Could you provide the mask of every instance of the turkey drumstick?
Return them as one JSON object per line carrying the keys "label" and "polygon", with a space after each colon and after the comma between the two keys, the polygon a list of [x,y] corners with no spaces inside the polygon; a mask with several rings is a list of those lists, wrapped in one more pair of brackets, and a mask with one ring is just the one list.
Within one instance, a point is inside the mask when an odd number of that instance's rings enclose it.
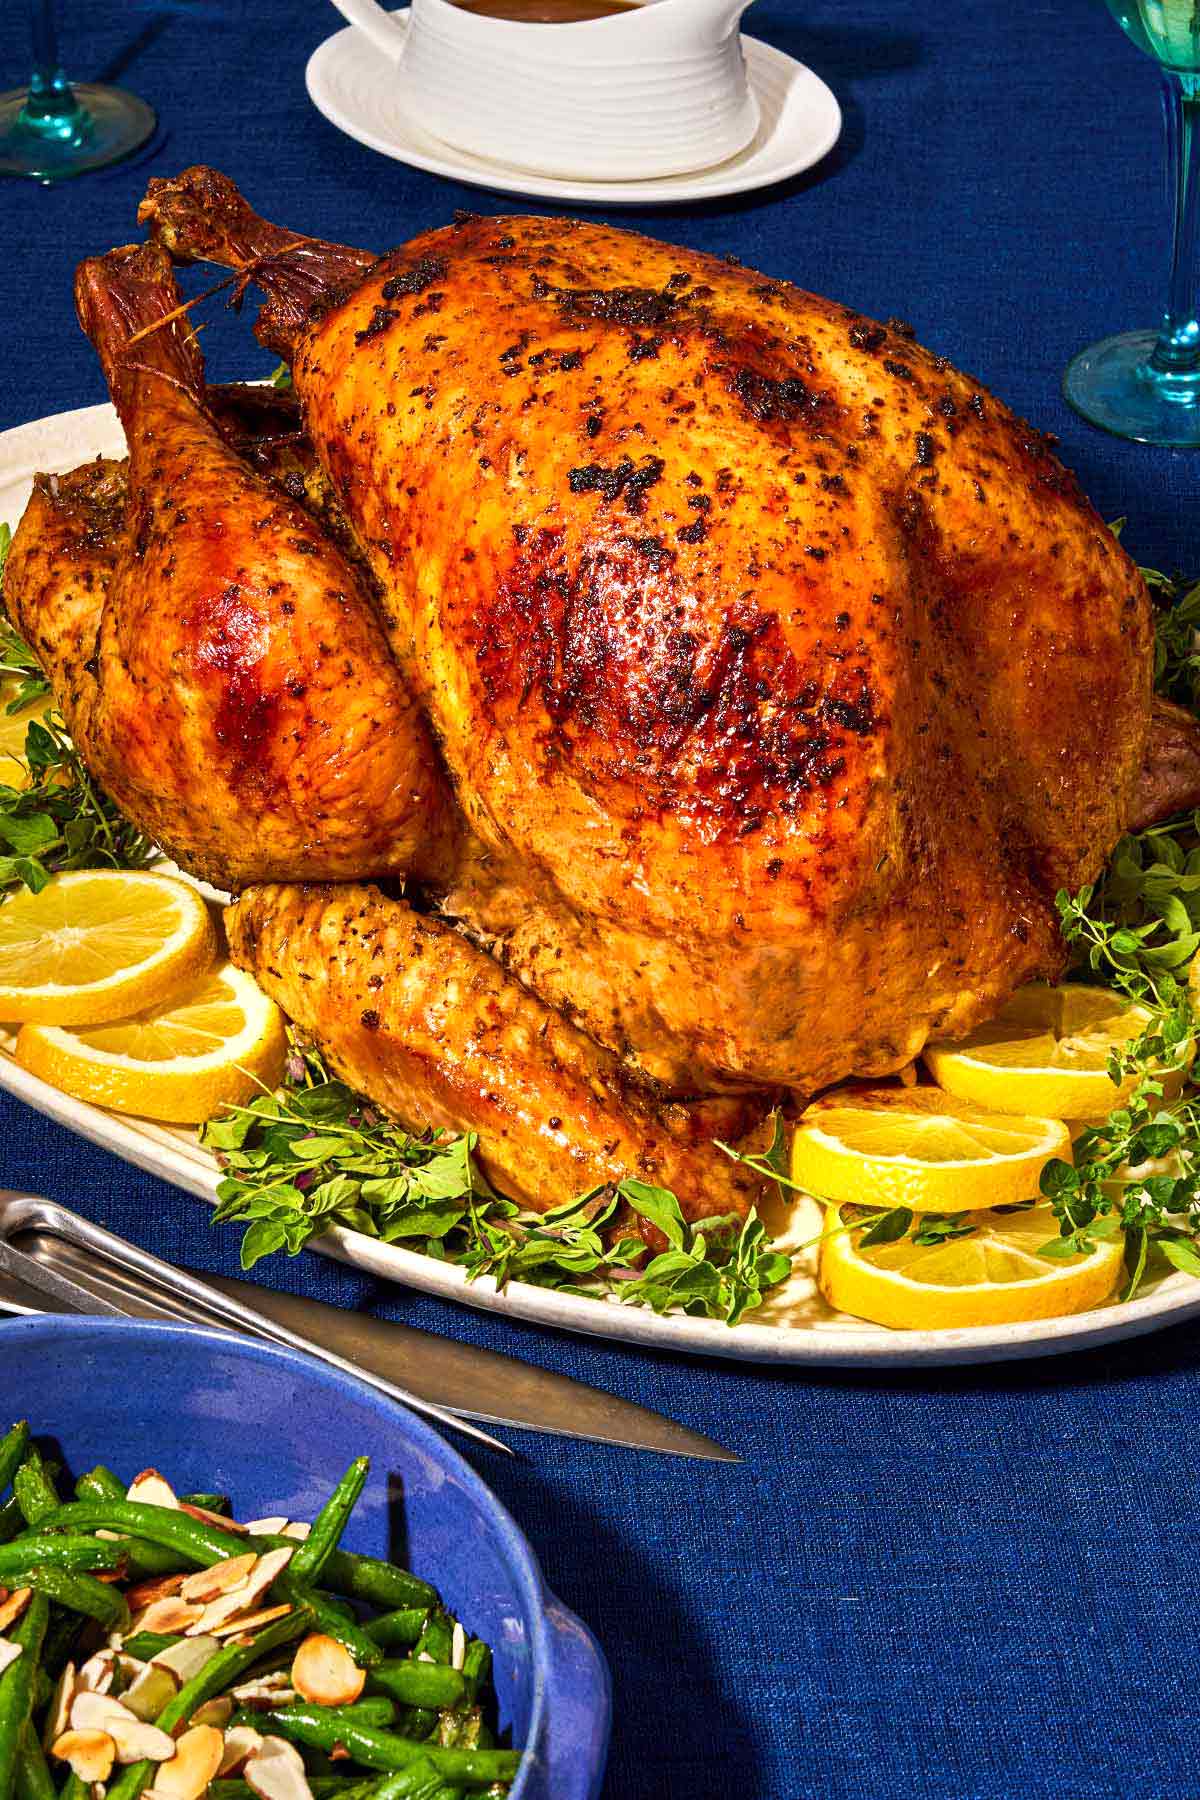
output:
{"label": "turkey drumstick", "polygon": [[76,278],[80,318],[97,348],[129,441],[128,502],[118,530],[110,507],[102,535],[77,524],[86,471],[66,482],[42,478],[12,546],[5,587],[7,605],[51,675],[58,704],[92,773],[139,825],[192,870],[230,888],[275,875],[329,877],[436,870],[449,823],[442,776],[426,727],[390,655],[359,575],[300,505],[248,465],[223,438],[205,404],[201,364],[190,329],[178,319],[138,338],[140,330],[167,318],[179,300],[164,252],[144,245],[83,263]]}

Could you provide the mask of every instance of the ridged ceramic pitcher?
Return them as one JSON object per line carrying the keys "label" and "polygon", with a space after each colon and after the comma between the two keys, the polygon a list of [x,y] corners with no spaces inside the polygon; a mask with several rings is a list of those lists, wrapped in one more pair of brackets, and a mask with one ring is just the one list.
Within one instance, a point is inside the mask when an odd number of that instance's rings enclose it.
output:
{"label": "ridged ceramic pitcher", "polygon": [[750,0],[645,0],[598,19],[562,24],[535,23],[484,16],[444,0],[414,0],[409,13],[391,14],[374,0],[333,0],[342,14],[396,64],[396,105],[438,139],[477,156],[545,175],[601,180],[632,180],[686,173],[721,163],[747,146],[758,128],[758,106],[747,79],[737,23]]}

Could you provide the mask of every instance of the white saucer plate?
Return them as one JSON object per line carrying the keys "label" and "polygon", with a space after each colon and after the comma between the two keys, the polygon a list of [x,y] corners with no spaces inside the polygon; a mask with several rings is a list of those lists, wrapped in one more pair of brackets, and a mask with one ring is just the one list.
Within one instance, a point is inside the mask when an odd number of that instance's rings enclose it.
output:
{"label": "white saucer plate", "polygon": [[[494,191],[597,205],[660,206],[728,196],[772,185],[813,167],[835,145],[841,130],[841,112],[834,94],[817,75],[785,53],[753,38],[742,37],[749,78],[760,103],[761,123],[755,138],[742,153],[710,169],[680,176],[621,182],[550,178],[457,150],[431,136],[405,115],[396,97],[393,68],[362,33],[348,26],[318,45],[307,65],[306,82],[311,101],[334,126],[375,151],[411,166]],[[406,8],[396,16],[406,24]]]}
{"label": "white saucer plate", "polygon": [[[768,1364],[901,1367],[991,1362],[1067,1352],[1133,1337],[1200,1315],[1200,1280],[1175,1272],[1133,1302],[1071,1317],[1013,1326],[899,1333],[836,1314],[823,1302],[807,1269],[801,1267],[751,1320],[731,1329],[718,1321],[680,1316],[657,1317],[647,1309],[607,1300],[581,1298],[515,1281],[500,1291],[488,1277],[470,1283],[462,1269],[351,1231],[334,1230],[314,1246],[343,1262],[410,1288],[517,1319],[647,1347]],[[212,1205],[221,1171],[189,1127],[170,1127],[110,1113],[67,1096],[17,1066],[12,1054],[13,1038],[0,1027],[0,1088],[81,1137]],[[0,434],[0,520],[17,524],[36,471],[62,473],[97,455],[120,456],[124,448],[122,432],[111,406],[95,406],[42,419]],[[792,1220],[787,1247],[813,1236],[813,1227],[802,1217]]]}

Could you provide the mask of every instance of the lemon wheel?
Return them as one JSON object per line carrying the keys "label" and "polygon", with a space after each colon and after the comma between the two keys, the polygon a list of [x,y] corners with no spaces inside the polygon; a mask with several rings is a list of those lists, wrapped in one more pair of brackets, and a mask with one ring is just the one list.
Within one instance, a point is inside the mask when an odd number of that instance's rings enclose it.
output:
{"label": "lemon wheel", "polygon": [[[1129,1096],[1133,1078],[1118,1087],[1106,1074],[1110,1052],[1122,1049],[1141,1033],[1151,1016],[1147,1010],[1120,996],[1098,988],[1069,983],[1054,987],[1030,985],[1019,990],[995,1017],[955,1044],[926,1046],[923,1059],[937,1083],[956,1096],[1001,1111],[1023,1111],[1068,1120],[1084,1120],[1105,1115]],[[1175,1071],[1174,1085],[1183,1078]]]}
{"label": "lemon wheel", "polygon": [[905,1206],[916,1212],[955,1212],[1023,1202],[1037,1195],[1040,1172],[1052,1158],[1070,1158],[1070,1136],[1065,1126],[1052,1118],[1000,1115],[932,1088],[838,1089],[805,1111],[793,1137],[792,1170],[794,1182],[820,1199],[888,1207]]}
{"label": "lemon wheel", "polygon": [[19,1065],[73,1097],[115,1110],[173,1123],[201,1123],[226,1103],[238,1103],[281,1082],[286,1054],[286,1034],[282,1015],[249,975],[230,964],[204,974],[173,999],[123,1020],[77,1028],[27,1023],[18,1034],[15,1053]]}
{"label": "lemon wheel", "polygon": [[973,1228],[970,1234],[928,1246],[915,1243],[911,1235],[890,1243],[862,1247],[865,1226],[853,1224],[856,1209],[829,1207],[820,1249],[819,1286],[829,1304],[841,1312],[897,1329],[950,1329],[1021,1323],[1083,1312],[1110,1300],[1123,1275],[1123,1234],[1103,1240],[1088,1254],[1052,1259],[1037,1254],[1042,1246],[1058,1237],[1058,1222],[1048,1204],[1006,1213],[988,1209],[964,1214],[959,1222]]}
{"label": "lemon wheel", "polygon": [[160,1003],[216,961],[216,932],[205,901],[191,886],[167,876],[148,872],[92,870],[59,874],[39,893],[20,891],[0,906],[0,1020],[79,1025],[115,1020]]}

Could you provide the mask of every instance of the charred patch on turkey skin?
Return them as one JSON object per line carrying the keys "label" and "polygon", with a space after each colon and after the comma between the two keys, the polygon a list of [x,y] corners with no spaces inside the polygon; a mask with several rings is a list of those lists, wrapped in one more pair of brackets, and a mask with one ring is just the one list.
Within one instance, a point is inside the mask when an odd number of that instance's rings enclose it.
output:
{"label": "charred patch on turkey skin", "polygon": [[634,784],[646,814],[670,812],[693,819],[708,841],[736,840],[762,829],[771,814],[790,814],[829,804],[847,772],[850,740],[873,734],[879,724],[865,656],[820,648],[802,667],[788,646],[778,619],[745,599],[707,627],[692,615],[671,554],[651,554],[651,544],[627,536],[584,556],[574,572],[567,565],[560,532],[532,532],[516,565],[477,624],[476,662],[497,721],[538,694],[551,725],[544,739],[547,761],[567,761],[580,779]]}

